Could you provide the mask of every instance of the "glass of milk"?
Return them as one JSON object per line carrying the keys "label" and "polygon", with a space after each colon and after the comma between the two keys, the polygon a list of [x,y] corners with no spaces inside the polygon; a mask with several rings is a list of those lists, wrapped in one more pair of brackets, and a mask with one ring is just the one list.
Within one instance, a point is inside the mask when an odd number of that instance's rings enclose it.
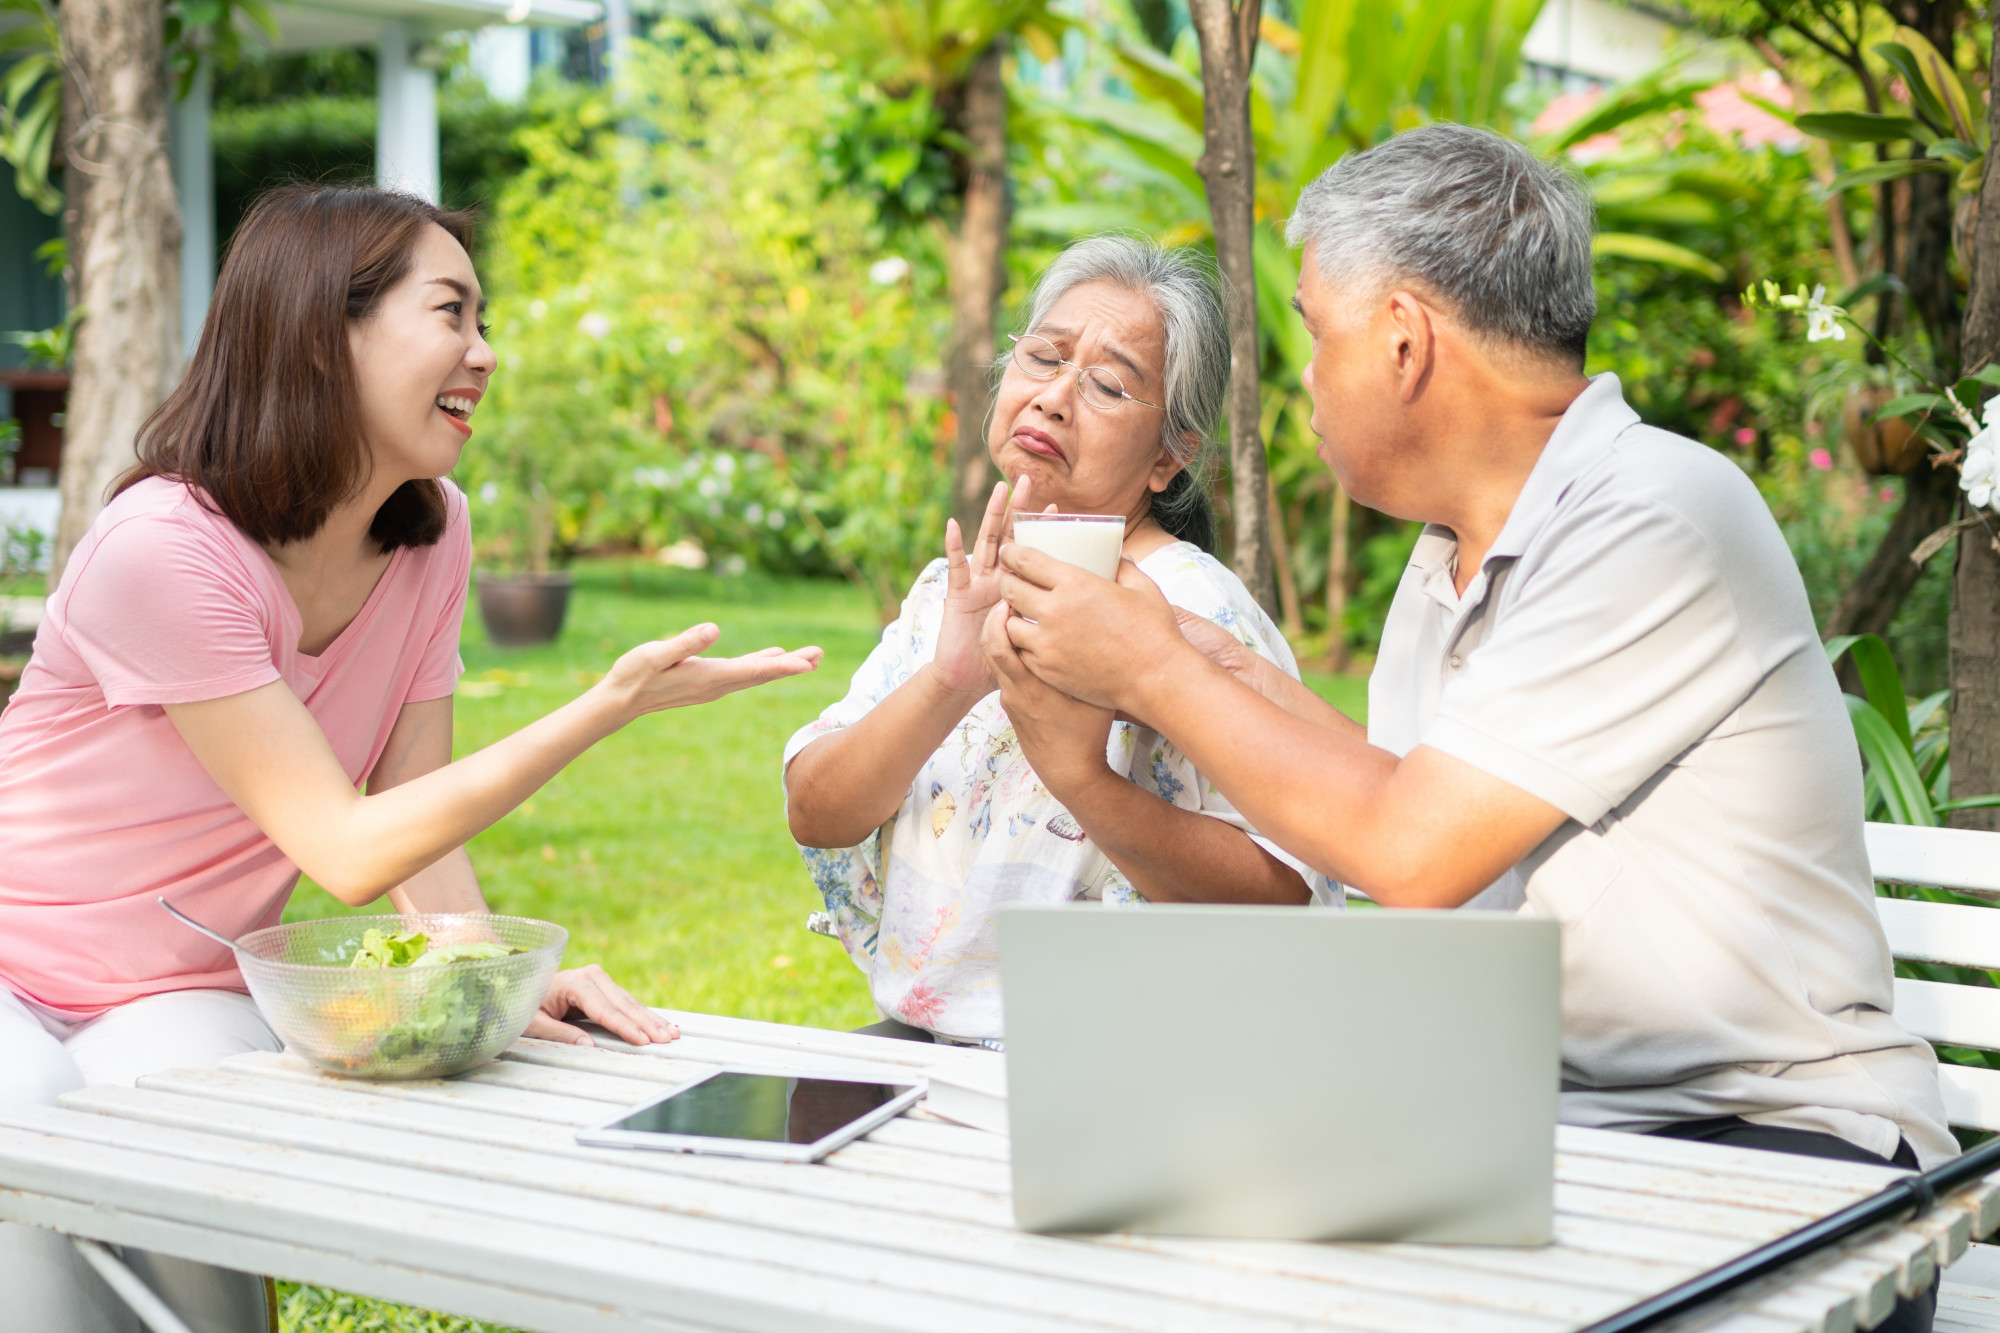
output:
{"label": "glass of milk", "polygon": [[1017,515],[1013,521],[1013,540],[1105,578],[1116,579],[1120,559],[1126,519],[1117,515],[1045,513]]}

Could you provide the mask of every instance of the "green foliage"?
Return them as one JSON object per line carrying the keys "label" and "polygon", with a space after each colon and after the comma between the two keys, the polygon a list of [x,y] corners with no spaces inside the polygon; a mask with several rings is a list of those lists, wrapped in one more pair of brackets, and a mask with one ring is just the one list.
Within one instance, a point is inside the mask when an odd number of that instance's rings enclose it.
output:
{"label": "green foliage", "polygon": [[928,88],[918,88],[901,97],[890,96],[872,83],[858,84],[819,144],[827,190],[850,190],[870,200],[882,227],[890,236],[916,229],[941,214],[960,186],[951,144]]}
{"label": "green foliage", "polygon": [[[62,114],[61,43],[55,4],[48,0],[0,0],[0,14],[19,14],[25,21],[0,33],[0,56],[15,55],[0,79],[0,159],[15,168],[15,187],[21,197],[52,217],[62,209],[62,193],[52,182],[53,147]],[[201,65],[226,70],[245,57],[245,39],[254,31],[274,40],[279,32],[265,0],[165,0],[163,38],[177,99],[186,96]]]}
{"label": "green foliage", "polygon": [[81,307],[72,307],[61,324],[40,330],[10,331],[0,338],[24,349],[29,365],[53,369],[66,369],[73,351],[75,328],[82,320],[84,312]]}
{"label": "green foliage", "polygon": [[176,99],[186,97],[202,63],[213,69],[228,69],[243,59],[248,51],[257,49],[245,39],[254,35],[273,42],[279,37],[279,28],[265,0],[164,0],[164,38]]}
{"label": "green foliage", "polygon": [[[296,180],[370,180],[374,173],[376,120],[372,63],[356,51],[314,52],[325,60],[274,56],[247,63],[222,81],[212,119],[218,239],[227,237],[257,194],[273,185]],[[439,90],[441,193],[448,207],[492,206],[527,161],[517,142],[528,126],[563,120],[590,94],[552,81],[538,83],[527,106],[494,101],[474,79],[451,78]],[[284,80],[296,80],[300,93],[282,96]]]}
{"label": "green foliage", "polygon": [[51,217],[60,211],[63,197],[50,181],[51,152],[61,116],[60,41],[53,6],[42,0],[0,0],[0,14],[20,14],[26,21],[0,33],[0,56],[15,56],[0,80],[0,158],[15,168],[15,187],[20,196]]}
{"label": "green foliage", "polygon": [[[32,595],[41,589],[49,554],[48,538],[40,529],[24,523],[0,523],[0,596]],[[0,475],[6,472],[7,440],[0,438]],[[4,628],[5,616],[0,614],[0,628]]]}
{"label": "green foliage", "polygon": [[1949,761],[1950,738],[1946,720],[1947,691],[1940,690],[1917,700],[1905,695],[1902,676],[1887,645],[1876,635],[1840,636],[1824,645],[1830,661],[1850,656],[1864,690],[1864,696],[1845,695],[1865,767],[1865,817],[1871,821],[1937,827],[1950,810],[2000,805],[2000,795],[1952,798]]}
{"label": "green foliage", "polygon": [[508,1333],[500,1326],[402,1306],[309,1285],[281,1282],[279,1286],[278,1333]]}
{"label": "green foliage", "polygon": [[731,45],[694,26],[670,24],[631,50],[619,102],[590,95],[557,116],[535,116],[517,138],[527,163],[501,197],[487,272],[500,368],[458,475],[473,497],[483,557],[520,565],[606,543],[661,545],[688,538],[769,568],[843,573],[891,611],[917,569],[940,551],[951,425],[936,361],[948,327],[936,257],[920,236],[905,238],[908,255],[884,255],[871,200],[825,186],[820,143],[851,89],[821,54],[789,40]]}

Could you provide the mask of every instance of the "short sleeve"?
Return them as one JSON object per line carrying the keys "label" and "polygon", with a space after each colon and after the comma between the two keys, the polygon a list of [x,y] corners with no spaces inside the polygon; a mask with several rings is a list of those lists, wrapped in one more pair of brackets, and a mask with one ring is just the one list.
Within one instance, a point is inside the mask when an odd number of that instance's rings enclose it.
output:
{"label": "short sleeve", "polygon": [[792,736],[783,750],[782,763],[786,769],[799,752],[821,736],[854,725],[904,683],[933,655],[947,584],[947,563],[941,559],[932,562],[919,576],[903,602],[897,619],[885,628],[879,642],[851,679],[849,693]]}
{"label": "short sleeve", "polygon": [[431,626],[429,638],[405,702],[421,702],[451,696],[464,669],[459,651],[460,637],[470,580],[471,552],[469,510],[462,492],[444,482],[448,506],[447,530],[431,558],[435,561],[433,577],[445,581],[443,594],[437,601],[439,610]]}
{"label": "short sleeve", "polygon": [[142,513],[114,524],[97,539],[64,595],[64,629],[69,643],[98,683],[109,706],[166,705],[228,697],[280,680],[274,641],[279,629],[278,613],[268,592],[231,543],[173,513]]}
{"label": "short sleeve", "polygon": [[[911,677],[933,655],[946,588],[947,562],[937,559],[921,573],[904,601],[898,616],[851,679],[849,693],[792,736],[783,751],[783,769],[812,741],[855,724]],[[884,829],[878,829],[856,847],[834,849],[798,847],[826,907],[809,921],[809,928],[837,937],[863,973],[870,972],[878,940],[883,903],[883,849],[887,844]]]}
{"label": "short sleeve", "polygon": [[1504,595],[1494,625],[1443,689],[1436,718],[1419,741],[1547,801],[1583,825],[1592,825],[1720,723],[1746,699],[1763,673],[1741,632],[1738,609],[1719,557],[1694,523],[1666,504],[1637,500],[1596,502],[1555,520],[1537,548],[1547,556],[1505,571],[1500,578],[1525,580]]}

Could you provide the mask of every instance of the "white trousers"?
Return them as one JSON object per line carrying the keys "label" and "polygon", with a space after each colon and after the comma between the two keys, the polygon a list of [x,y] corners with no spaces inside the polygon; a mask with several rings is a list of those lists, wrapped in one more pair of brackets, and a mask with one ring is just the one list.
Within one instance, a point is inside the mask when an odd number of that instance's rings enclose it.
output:
{"label": "white trousers", "polygon": [[[60,1095],[89,1085],[131,1085],[142,1076],[170,1069],[211,1065],[230,1055],[256,1050],[277,1051],[282,1046],[247,995],[210,989],[170,992],[121,1005],[94,1019],[74,1024],[26,1003],[0,985],[0,1106],[53,1105]],[[59,1233],[22,1224],[0,1224],[0,1333],[143,1333],[143,1325]],[[260,1277],[131,1249],[115,1251],[197,1333],[267,1333],[265,1285]]]}

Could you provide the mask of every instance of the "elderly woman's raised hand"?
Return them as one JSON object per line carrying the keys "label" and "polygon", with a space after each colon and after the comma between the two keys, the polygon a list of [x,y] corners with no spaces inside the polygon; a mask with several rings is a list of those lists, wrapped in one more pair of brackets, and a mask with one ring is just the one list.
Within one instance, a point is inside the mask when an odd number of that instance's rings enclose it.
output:
{"label": "elderly woman's raised hand", "polygon": [[948,519],[946,533],[948,591],[936,651],[930,666],[947,692],[976,700],[996,689],[996,680],[980,641],[984,621],[1000,599],[998,550],[1010,534],[1013,514],[1027,504],[1030,483],[1024,477],[1010,496],[1006,482],[995,483],[973,549],[968,554],[957,521]]}

